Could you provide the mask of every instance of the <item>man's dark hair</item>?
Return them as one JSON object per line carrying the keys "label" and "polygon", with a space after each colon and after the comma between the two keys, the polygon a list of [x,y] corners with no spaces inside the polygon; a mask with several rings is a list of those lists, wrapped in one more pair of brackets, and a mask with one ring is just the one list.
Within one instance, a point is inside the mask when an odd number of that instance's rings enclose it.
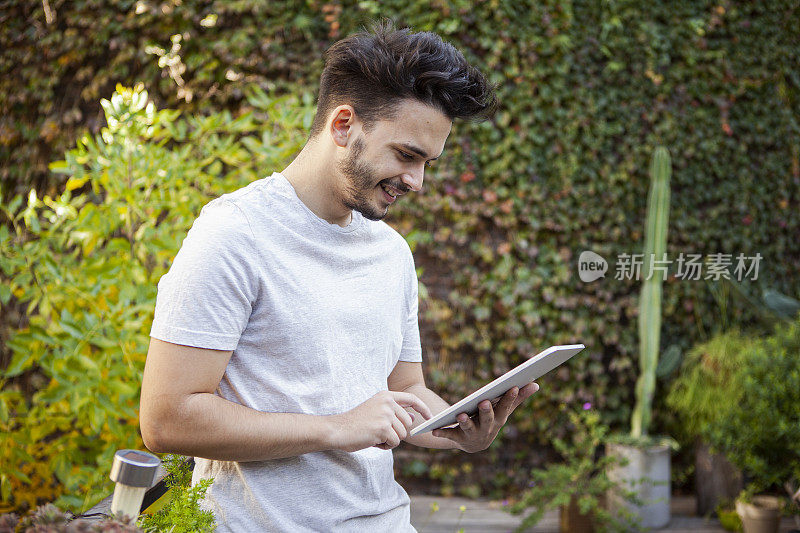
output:
{"label": "man's dark hair", "polygon": [[468,64],[461,52],[432,32],[411,33],[407,28],[396,30],[391,20],[373,24],[371,30],[353,34],[333,44],[325,53],[325,66],[321,76],[316,115],[309,136],[314,137],[323,130],[329,114],[336,106],[350,104],[368,132],[377,120],[390,120],[396,117],[397,107],[401,100],[411,98],[436,108],[452,120],[457,118],[479,120],[489,117],[498,108],[494,89],[482,73]]}

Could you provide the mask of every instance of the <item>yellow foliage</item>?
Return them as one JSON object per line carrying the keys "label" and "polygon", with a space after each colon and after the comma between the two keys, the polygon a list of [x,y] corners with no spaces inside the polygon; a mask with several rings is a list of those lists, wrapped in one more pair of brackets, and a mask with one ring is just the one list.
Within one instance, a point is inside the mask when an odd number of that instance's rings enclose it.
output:
{"label": "yellow foliage", "polygon": [[[3,500],[0,504],[0,510],[14,511],[18,512],[33,509],[41,504],[52,501],[61,495],[61,488],[54,477],[51,470],[49,456],[52,452],[48,447],[46,443],[36,442],[24,444],[16,441],[15,445],[24,447],[24,451],[33,459],[16,465],[22,476],[10,476],[11,494],[10,502]],[[3,462],[16,460],[16,454],[13,454],[13,446],[4,446],[2,451],[0,451]],[[24,478],[28,478],[29,482],[25,482]]]}

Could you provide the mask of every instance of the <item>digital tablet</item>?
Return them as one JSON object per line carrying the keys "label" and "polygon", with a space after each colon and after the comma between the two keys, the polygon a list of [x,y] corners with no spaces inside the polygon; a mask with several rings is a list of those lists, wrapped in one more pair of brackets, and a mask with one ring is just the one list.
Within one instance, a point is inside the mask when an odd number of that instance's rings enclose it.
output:
{"label": "digital tablet", "polygon": [[410,436],[457,424],[457,416],[462,413],[472,416],[478,412],[478,404],[484,400],[496,400],[515,386],[521,388],[562,364],[586,347],[582,344],[552,346],[521,364],[463,399],[435,416],[409,431]]}

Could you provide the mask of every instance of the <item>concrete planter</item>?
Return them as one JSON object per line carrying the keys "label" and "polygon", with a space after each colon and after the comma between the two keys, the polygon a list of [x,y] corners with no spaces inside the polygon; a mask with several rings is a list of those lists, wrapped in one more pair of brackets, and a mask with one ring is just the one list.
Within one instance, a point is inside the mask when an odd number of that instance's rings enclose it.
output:
{"label": "concrete planter", "polygon": [[609,510],[625,508],[637,517],[641,526],[645,528],[662,528],[670,522],[670,497],[671,491],[670,474],[670,449],[666,444],[642,448],[620,444],[608,444],[607,454],[626,459],[628,463],[624,466],[617,466],[609,470],[609,478],[627,489],[636,493],[643,505],[637,505],[624,501],[619,494],[608,493]]}
{"label": "concrete planter", "polygon": [[773,496],[754,496],[751,502],[736,501],[736,511],[742,521],[744,533],[777,533],[780,525],[781,509],[781,500]]}

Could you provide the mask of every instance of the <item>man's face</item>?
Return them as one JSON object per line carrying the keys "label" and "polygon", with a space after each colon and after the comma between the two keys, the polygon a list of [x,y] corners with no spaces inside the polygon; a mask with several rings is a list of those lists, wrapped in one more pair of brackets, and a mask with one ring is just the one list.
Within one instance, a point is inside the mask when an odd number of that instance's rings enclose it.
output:
{"label": "man's face", "polygon": [[389,121],[378,121],[368,135],[363,132],[353,141],[345,157],[337,162],[337,168],[341,185],[337,195],[346,207],[357,211],[370,220],[381,220],[388,212],[388,208],[400,195],[421,189],[425,166],[441,154],[452,124],[449,118],[434,108],[416,101],[406,100],[400,104],[396,119]]}

